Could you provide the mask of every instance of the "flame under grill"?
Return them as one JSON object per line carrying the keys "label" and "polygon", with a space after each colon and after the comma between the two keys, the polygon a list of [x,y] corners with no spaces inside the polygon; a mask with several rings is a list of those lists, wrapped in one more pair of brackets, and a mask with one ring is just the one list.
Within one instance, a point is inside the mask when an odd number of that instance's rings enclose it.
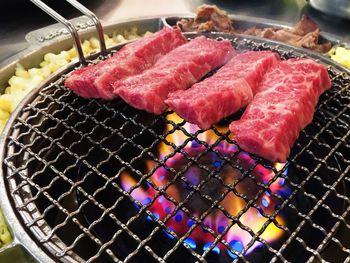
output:
{"label": "flame under grill", "polygon": [[[220,126],[207,131],[191,130],[186,122],[171,118],[172,112],[157,116],[138,111],[120,101],[106,102],[79,98],[62,86],[63,77],[51,85],[42,89],[28,101],[18,113],[6,137],[3,172],[7,193],[21,223],[37,245],[56,260],[99,262],[113,261],[136,262],[192,262],[196,261],[229,262],[233,260],[246,262],[326,260],[344,262],[350,255],[349,177],[350,161],[350,107],[350,77],[330,65],[329,69],[333,85],[331,90],[322,95],[312,124],[302,131],[287,164],[271,165],[240,151],[230,134],[224,129],[231,120],[239,117],[240,113],[221,121]],[[274,44],[236,38],[231,40],[235,47],[256,50],[269,49],[277,51],[285,58],[303,56],[300,52]],[[212,134],[210,140],[204,136],[208,133]],[[254,226],[250,221],[260,221]],[[182,133],[180,140],[176,133]]]}

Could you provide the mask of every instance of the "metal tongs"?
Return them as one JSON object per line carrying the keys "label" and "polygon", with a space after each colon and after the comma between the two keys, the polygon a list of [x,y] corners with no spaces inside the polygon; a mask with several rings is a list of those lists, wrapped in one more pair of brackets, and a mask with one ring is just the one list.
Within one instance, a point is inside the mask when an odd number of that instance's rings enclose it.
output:
{"label": "metal tongs", "polygon": [[[65,26],[69,31],[74,41],[75,48],[77,49],[79,60],[82,65],[86,65],[87,63],[82,48],[80,37],[77,30],[73,24],[58,13],[50,7],[40,0],[29,0],[49,15],[54,19]],[[83,14],[91,19],[96,27],[98,34],[99,41],[100,45],[100,50],[101,54],[105,55],[107,53],[106,48],[106,44],[105,44],[103,28],[100,21],[95,14],[77,1],[75,0],[65,0],[69,3]]]}

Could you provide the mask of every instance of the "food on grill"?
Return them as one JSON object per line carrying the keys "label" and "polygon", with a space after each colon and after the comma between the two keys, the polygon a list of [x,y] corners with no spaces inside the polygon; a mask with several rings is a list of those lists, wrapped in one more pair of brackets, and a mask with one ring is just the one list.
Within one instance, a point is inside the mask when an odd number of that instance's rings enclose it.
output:
{"label": "food on grill", "polygon": [[176,113],[189,122],[197,124],[201,129],[206,129],[215,123],[244,107],[250,103],[257,87],[266,71],[274,64],[279,61],[279,55],[270,51],[250,51],[235,56],[214,75],[194,85],[189,89],[185,91],[176,91],[170,94],[166,102]]}
{"label": "food on grill", "polygon": [[115,93],[117,94],[129,104],[136,108],[145,110],[152,113],[159,114],[165,110],[167,106],[164,102],[170,92],[178,90],[185,90],[215,68],[224,64],[233,56],[235,52],[230,41],[226,40],[220,41],[206,38],[202,36],[196,38],[190,42],[177,48],[161,58],[157,62],[153,67],[136,76],[131,76],[123,80],[117,81],[112,84],[115,89]]}
{"label": "food on grill", "polygon": [[324,53],[331,49],[331,43],[328,42],[320,43],[320,30],[315,22],[306,16],[303,16],[299,22],[293,28],[259,28],[253,27],[246,30],[243,30],[233,27],[233,23],[228,14],[214,5],[203,5],[197,8],[196,18],[182,19],[177,22],[177,26],[184,32],[224,32],[234,34],[241,34],[252,35],[287,43],[299,47],[301,47]]}
{"label": "food on grill", "polygon": [[124,78],[131,75],[137,74],[150,67],[162,56],[175,48],[183,44],[187,41],[178,29],[173,29],[165,28],[150,36],[141,39],[125,46],[111,57],[103,62],[76,70],[65,80],[65,85],[79,95],[86,98],[95,98],[112,99],[116,97],[110,84],[114,81]]}
{"label": "food on grill", "polygon": [[234,32],[234,30],[231,19],[226,11],[220,9],[215,5],[203,5],[197,8],[196,17],[193,19],[182,19],[177,22],[177,26],[184,32],[194,32],[192,31],[199,32],[228,32],[226,33]]}
{"label": "food on grill", "polygon": [[290,28],[276,29],[278,28],[262,28],[264,29],[256,28],[251,28],[243,32],[243,34],[252,35],[283,42],[299,47],[310,49],[319,52],[324,53],[329,51],[332,46],[330,42],[320,43],[319,39],[320,37],[320,30],[315,22],[306,16],[304,15],[298,23],[294,27]]}
{"label": "food on grill", "polygon": [[343,47],[338,47],[329,51],[329,55],[331,56],[331,59],[346,67],[350,69],[350,49],[347,49]]}
{"label": "food on grill", "polygon": [[10,233],[8,229],[4,218],[1,209],[0,212],[0,247],[9,243],[12,241],[12,238]]}
{"label": "food on grill", "polygon": [[[44,55],[44,59],[40,64],[40,68],[33,68],[26,70],[19,63],[14,76],[9,79],[8,84],[9,86],[5,88],[5,94],[0,95],[0,132],[2,131],[10,115],[19,103],[32,89],[36,87],[51,74],[60,68],[77,59],[77,50],[73,47],[67,51],[62,51],[58,54],[48,53]],[[131,27],[124,30],[122,35],[114,32],[112,36],[105,35],[106,46],[109,47],[130,40],[138,38],[143,35],[138,34],[137,27]],[[85,55],[97,52],[99,49],[99,42],[97,38],[91,37],[90,39],[86,40],[81,44]],[[144,36],[151,34],[150,32],[146,32]]]}
{"label": "food on grill", "polygon": [[277,66],[272,68],[264,77],[258,91],[253,100],[248,106],[241,119],[230,124],[230,130],[234,133],[235,139],[241,148],[251,153],[257,154],[272,162],[278,161],[285,162],[290,153],[291,148],[298,136],[299,132],[307,126],[312,120],[316,104],[321,93],[330,88],[331,84],[326,67],[311,60],[307,59],[291,59],[286,61],[280,62]]}

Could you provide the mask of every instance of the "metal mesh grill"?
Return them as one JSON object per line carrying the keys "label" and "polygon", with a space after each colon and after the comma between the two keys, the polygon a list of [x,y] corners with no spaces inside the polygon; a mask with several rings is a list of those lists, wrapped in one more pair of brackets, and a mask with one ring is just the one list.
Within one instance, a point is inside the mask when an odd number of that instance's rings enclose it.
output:
{"label": "metal mesh grill", "polygon": [[[332,89],[321,96],[313,122],[301,134],[294,146],[289,161],[279,170],[255,156],[248,167],[237,161],[240,150],[225,155],[216,148],[224,141],[228,146],[237,147],[229,133],[213,127],[210,132],[215,134],[215,140],[210,142],[203,140],[201,136],[205,131],[200,130],[193,132],[187,130],[185,121],[177,122],[167,118],[173,113],[169,111],[158,117],[133,109],[121,101],[107,102],[96,100],[85,100],[76,96],[62,85],[63,77],[51,85],[43,89],[19,112],[8,135],[3,170],[8,194],[20,220],[36,243],[55,259],[66,261],[104,262],[109,261],[140,262],[184,262],[205,261],[222,262],[241,261],[245,262],[320,261],[344,262],[350,257],[349,178],[350,161],[349,137],[350,109],[349,76],[330,65],[329,72],[332,79]],[[301,52],[272,43],[235,38],[231,41],[237,49],[263,50],[267,49],[279,52],[283,58],[306,56]],[[192,223],[183,235],[170,228],[168,222],[174,219],[180,210]],[[237,227],[249,236],[247,243],[239,249],[225,237],[232,227]],[[265,220],[257,229],[253,229],[241,219],[250,208],[256,209]],[[204,246],[198,243],[194,246],[187,240],[197,228],[212,237],[212,242]],[[150,209],[161,198],[172,204],[173,209],[161,218]],[[206,223],[206,218],[219,213],[228,223],[218,232]],[[151,177],[161,166],[171,174],[171,178],[162,186],[157,185]],[[235,214],[222,204],[229,194],[245,204]],[[277,204],[272,211],[266,212],[261,205],[261,196],[266,193],[273,198]],[[194,166],[204,175],[199,182],[193,183],[183,174]],[[253,171],[259,166],[272,171],[273,175],[266,182],[262,182]],[[150,188],[155,192],[146,203],[137,199],[133,193]],[[268,242],[265,234],[271,225],[283,234],[276,241]],[[181,199],[174,197],[168,190],[180,184],[186,188],[186,195]],[[273,184],[282,178],[289,189],[288,194],[272,191]],[[174,169],[167,163],[177,154],[181,154],[185,164],[179,169]],[[223,179],[222,174],[227,167],[240,175],[229,183]],[[122,186],[121,176],[126,173],[136,182],[128,189]],[[220,161],[214,170],[203,161],[208,156],[216,156]],[[181,131],[185,140],[180,146],[167,138]],[[194,143],[203,150],[190,155],[185,149],[188,142]],[[159,154],[159,144],[169,146],[172,152],[161,159]],[[239,113],[222,121],[222,126],[239,117]],[[199,202],[202,206],[199,213],[194,213],[192,205]],[[221,190],[215,194],[207,190],[213,188]],[[249,184],[250,188],[243,191],[241,186]],[[282,215],[285,219],[284,224],[277,218]],[[145,164],[152,160],[152,168]],[[254,187],[253,194],[248,191]]]}

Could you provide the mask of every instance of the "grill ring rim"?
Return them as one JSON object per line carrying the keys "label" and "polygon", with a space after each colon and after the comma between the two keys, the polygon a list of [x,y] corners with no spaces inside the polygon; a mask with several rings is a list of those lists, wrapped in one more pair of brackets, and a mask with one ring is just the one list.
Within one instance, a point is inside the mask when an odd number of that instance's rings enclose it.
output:
{"label": "grill ring rim", "polygon": [[[7,152],[6,143],[14,132],[13,125],[20,115],[23,108],[28,104],[36,99],[36,95],[42,90],[51,86],[55,82],[61,78],[63,74],[72,71],[73,68],[80,64],[77,62],[72,62],[65,67],[59,70],[46,79],[41,85],[30,92],[19,104],[7,123],[0,139],[0,159],[2,162],[2,168],[0,171],[0,186],[7,190],[0,193],[1,198],[0,203],[6,215],[8,221],[12,227],[12,233],[14,237],[14,243],[18,243],[29,249],[30,252],[35,251],[39,253],[34,255],[34,256],[44,260],[50,260],[54,259],[53,254],[48,250],[49,254],[44,252],[43,246],[39,246],[36,238],[34,239],[31,238],[33,234],[28,227],[26,230],[22,221],[19,221],[24,219],[16,216],[21,214],[17,211],[13,200],[10,200],[8,193],[9,193],[8,184],[6,184],[4,175],[7,168],[4,163],[5,156]],[[304,49],[294,47],[290,45],[257,37],[247,36],[233,36],[228,34],[216,33],[193,33],[184,33],[187,37],[192,38],[202,35],[212,38],[221,38],[237,41],[252,41],[256,43],[269,44],[276,45],[276,48],[281,48],[290,49],[295,52],[308,56],[336,69],[340,74],[345,75],[350,79],[350,71],[344,68],[344,67],[320,54]],[[114,46],[111,50],[120,48],[128,43],[129,42]],[[88,58],[95,58],[98,54],[94,54]],[[68,253],[68,257],[73,260]]]}

